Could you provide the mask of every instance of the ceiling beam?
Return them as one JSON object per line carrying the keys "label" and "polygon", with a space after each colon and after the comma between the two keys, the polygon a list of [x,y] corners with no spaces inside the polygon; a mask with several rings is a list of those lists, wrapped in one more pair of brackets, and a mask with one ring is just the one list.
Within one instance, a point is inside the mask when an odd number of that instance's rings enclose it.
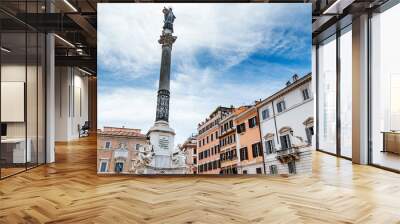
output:
{"label": "ceiling beam", "polygon": [[92,46],[96,46],[97,36],[97,30],[88,22],[86,18],[79,14],[68,14],[67,16],[72,20],[79,26],[83,29],[82,30],[91,38],[87,38],[86,41]]}
{"label": "ceiling beam", "polygon": [[90,69],[95,72],[96,72],[97,63],[97,59],[95,57],[89,56],[55,56],[55,65],[58,66],[71,66],[82,67],[86,67]]}

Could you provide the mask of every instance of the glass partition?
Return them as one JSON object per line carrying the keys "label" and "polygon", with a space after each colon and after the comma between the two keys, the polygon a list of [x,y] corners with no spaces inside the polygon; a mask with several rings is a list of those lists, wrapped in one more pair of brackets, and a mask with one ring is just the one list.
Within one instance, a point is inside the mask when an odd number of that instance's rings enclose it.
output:
{"label": "glass partition", "polygon": [[396,170],[400,170],[400,102],[399,98],[400,94],[400,65],[399,61],[400,43],[400,33],[398,30],[398,23],[400,20],[400,4],[399,4],[382,13],[374,15],[371,19],[372,60],[371,87],[371,106],[370,117],[371,123],[372,157],[372,163],[381,166]]}
{"label": "glass partition", "polygon": [[340,133],[341,145],[340,149],[341,155],[348,158],[352,158],[352,38],[351,25],[341,31],[340,42],[340,102]]}
{"label": "glass partition", "polygon": [[1,175],[4,177],[26,170],[26,162],[30,162],[30,151],[26,151],[26,104],[26,73],[27,75],[26,58],[27,54],[26,49],[26,32],[16,32],[4,33],[1,34],[1,87],[1,104],[0,108],[1,112],[1,132]]}
{"label": "glass partition", "polygon": [[332,153],[336,153],[336,36],[334,35],[319,45],[318,50],[318,98],[318,138],[319,150],[320,150]]}
{"label": "glass partition", "polygon": [[[32,27],[10,16],[0,12],[0,45],[1,49],[0,66],[0,83],[1,100],[0,109],[1,133],[0,156],[0,178],[4,178],[41,164],[45,163],[45,57],[46,59],[45,46],[46,42],[45,35]],[[43,12],[44,1],[23,2],[21,0],[18,4],[1,2],[0,5],[13,9],[20,13],[28,12],[31,13]]]}

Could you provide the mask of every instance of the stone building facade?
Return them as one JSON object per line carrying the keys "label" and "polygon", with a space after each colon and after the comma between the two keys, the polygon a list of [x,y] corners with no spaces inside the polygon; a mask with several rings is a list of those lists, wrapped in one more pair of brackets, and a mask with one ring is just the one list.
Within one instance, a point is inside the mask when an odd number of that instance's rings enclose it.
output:
{"label": "stone building facade", "polygon": [[313,119],[314,110],[313,95],[311,85],[311,73],[300,78],[296,75],[292,76],[292,80],[288,81],[285,87],[269,97],[257,103],[256,106],[260,120],[260,130],[264,152],[264,158],[266,173],[274,175],[281,174],[290,174],[311,173],[312,157],[312,152],[314,140],[314,117]]}
{"label": "stone building facade", "polygon": [[191,136],[181,145],[179,145],[179,149],[184,153],[186,159],[185,160],[188,172],[186,173],[189,174],[197,174],[197,140],[196,136]]}
{"label": "stone building facade", "polygon": [[257,110],[256,106],[251,106],[247,108],[247,109],[235,116],[234,122],[236,125],[236,133],[237,139],[236,143],[237,153],[239,157],[238,172],[240,174],[261,174],[265,173],[264,171],[263,156],[263,152],[261,142],[259,124]]}
{"label": "stone building facade", "polygon": [[133,163],[137,160],[140,147],[150,144],[146,136],[147,135],[142,134],[140,129],[125,128],[111,127],[104,127],[103,129],[98,131],[97,138],[97,166],[99,174],[133,174]]}
{"label": "stone building facade", "polygon": [[237,152],[237,144],[236,146],[237,141],[236,126],[235,119],[237,115],[244,111],[249,107],[243,106],[241,107],[233,109],[232,113],[225,115],[220,122],[220,134],[219,138],[221,151],[220,149],[221,174],[238,174],[239,155]]}
{"label": "stone building facade", "polygon": [[220,174],[237,174],[237,166],[238,158],[236,150],[236,137],[234,120],[235,114],[234,112],[224,116],[220,122],[219,126],[220,132],[219,138],[220,152],[220,159],[221,167]]}
{"label": "stone building facade", "polygon": [[233,108],[222,107],[218,107],[213,111],[207,119],[199,124],[198,125],[197,145],[198,147],[197,151],[198,167],[198,174],[219,174],[221,166],[220,161],[219,127],[220,122],[222,118],[228,114],[230,114]]}

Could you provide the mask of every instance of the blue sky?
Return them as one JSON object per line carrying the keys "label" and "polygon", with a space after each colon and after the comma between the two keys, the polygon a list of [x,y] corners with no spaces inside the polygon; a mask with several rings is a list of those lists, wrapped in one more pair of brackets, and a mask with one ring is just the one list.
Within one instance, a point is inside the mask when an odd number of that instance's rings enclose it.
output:
{"label": "blue sky", "polygon": [[161,33],[163,22],[163,15],[161,11],[164,6],[172,7],[176,18],[174,25],[174,34],[178,37],[172,49],[170,124],[177,134],[174,143],[179,144],[196,131],[197,124],[207,117],[219,104],[224,106],[250,104],[255,100],[265,98],[283,87],[288,79],[295,73],[303,75],[311,71],[311,4],[99,4],[98,19],[99,127],[108,126],[120,126],[140,128],[144,134],[154,123],[161,54],[161,47],[157,41]]}

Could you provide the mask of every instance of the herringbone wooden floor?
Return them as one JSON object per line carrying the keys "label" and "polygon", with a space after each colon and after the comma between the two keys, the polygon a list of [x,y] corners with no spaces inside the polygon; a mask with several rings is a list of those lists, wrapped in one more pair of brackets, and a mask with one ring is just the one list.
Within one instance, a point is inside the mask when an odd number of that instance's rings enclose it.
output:
{"label": "herringbone wooden floor", "polygon": [[96,175],[96,146],[94,137],[79,141],[57,145],[57,163],[40,167],[7,179],[0,181],[0,223],[175,223],[325,223],[400,223],[400,175],[368,166],[353,165],[348,161],[317,152],[314,155],[313,174],[308,176],[282,177],[224,177],[220,178],[210,177],[100,177]]}

